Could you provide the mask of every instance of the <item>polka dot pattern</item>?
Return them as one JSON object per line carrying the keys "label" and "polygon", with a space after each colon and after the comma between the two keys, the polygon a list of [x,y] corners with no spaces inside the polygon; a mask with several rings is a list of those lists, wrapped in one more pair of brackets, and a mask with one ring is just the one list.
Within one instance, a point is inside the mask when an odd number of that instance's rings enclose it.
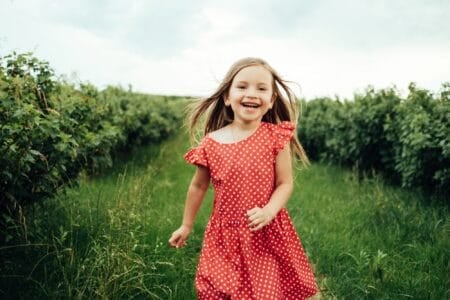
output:
{"label": "polka dot pattern", "polygon": [[275,188],[275,157],[288,144],[295,131],[295,125],[289,121],[276,124],[262,122],[254,133],[245,139],[234,143],[226,144],[218,142],[207,135],[196,148],[191,149],[185,156],[186,161],[192,164],[203,166],[209,169],[215,193],[212,214],[206,228],[195,281],[198,299],[305,299],[317,293],[317,288],[313,274],[294,226],[286,209],[282,209],[272,222],[259,231],[251,232],[247,225],[246,211],[257,206],[262,207],[268,202]]}

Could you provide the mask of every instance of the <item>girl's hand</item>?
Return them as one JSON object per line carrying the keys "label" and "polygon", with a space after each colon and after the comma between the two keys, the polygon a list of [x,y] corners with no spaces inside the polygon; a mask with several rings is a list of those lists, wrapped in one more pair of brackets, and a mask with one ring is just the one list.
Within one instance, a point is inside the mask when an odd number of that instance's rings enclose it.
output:
{"label": "girl's hand", "polygon": [[173,232],[171,237],[169,240],[169,244],[173,247],[179,248],[187,245],[186,242],[187,238],[190,233],[192,229],[192,228],[186,225],[182,225],[177,230]]}
{"label": "girl's hand", "polygon": [[252,209],[247,211],[248,221],[248,225],[251,231],[256,231],[261,229],[268,224],[275,218],[275,214],[273,213],[266,207],[262,208],[256,207]]}

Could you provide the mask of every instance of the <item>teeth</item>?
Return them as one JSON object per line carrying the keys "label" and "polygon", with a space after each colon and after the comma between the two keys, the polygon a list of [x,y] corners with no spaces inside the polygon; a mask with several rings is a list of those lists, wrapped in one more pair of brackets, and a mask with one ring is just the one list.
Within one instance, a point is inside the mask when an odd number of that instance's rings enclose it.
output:
{"label": "teeth", "polygon": [[248,107],[259,107],[259,105],[258,104],[250,103],[244,103],[241,105]]}

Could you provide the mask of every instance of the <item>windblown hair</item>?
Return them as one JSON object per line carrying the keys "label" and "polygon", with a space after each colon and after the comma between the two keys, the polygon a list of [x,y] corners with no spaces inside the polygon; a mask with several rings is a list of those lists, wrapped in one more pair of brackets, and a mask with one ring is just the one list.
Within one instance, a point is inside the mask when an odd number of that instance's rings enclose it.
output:
{"label": "windblown hair", "polygon": [[[261,66],[268,70],[272,75],[273,79],[273,98],[274,100],[273,107],[263,116],[262,121],[270,123],[277,124],[283,121],[290,121],[297,124],[299,114],[298,103],[295,95],[287,85],[287,81],[283,80],[277,72],[265,61],[259,58],[254,58],[250,57],[241,59],[233,64],[216,90],[211,96],[194,102],[188,108],[188,113],[187,124],[190,134],[191,139],[194,139],[197,127],[204,116],[205,118],[204,123],[201,122],[204,127],[204,135],[226,126],[232,122],[234,118],[233,112],[230,106],[225,106],[225,101],[228,96],[230,87],[234,78],[242,69],[252,66]],[[309,164],[308,158],[295,133],[290,143],[291,152],[299,158],[305,166]]]}

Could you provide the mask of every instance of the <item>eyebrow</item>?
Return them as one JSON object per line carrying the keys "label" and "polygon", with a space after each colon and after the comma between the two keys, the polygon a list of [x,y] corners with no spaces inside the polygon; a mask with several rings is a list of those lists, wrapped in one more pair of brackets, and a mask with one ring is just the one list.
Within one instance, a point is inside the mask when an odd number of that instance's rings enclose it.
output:
{"label": "eyebrow", "polygon": [[[246,84],[249,82],[245,81],[240,81],[236,82],[236,84]],[[259,82],[258,85],[270,85],[270,84],[263,82]]]}

